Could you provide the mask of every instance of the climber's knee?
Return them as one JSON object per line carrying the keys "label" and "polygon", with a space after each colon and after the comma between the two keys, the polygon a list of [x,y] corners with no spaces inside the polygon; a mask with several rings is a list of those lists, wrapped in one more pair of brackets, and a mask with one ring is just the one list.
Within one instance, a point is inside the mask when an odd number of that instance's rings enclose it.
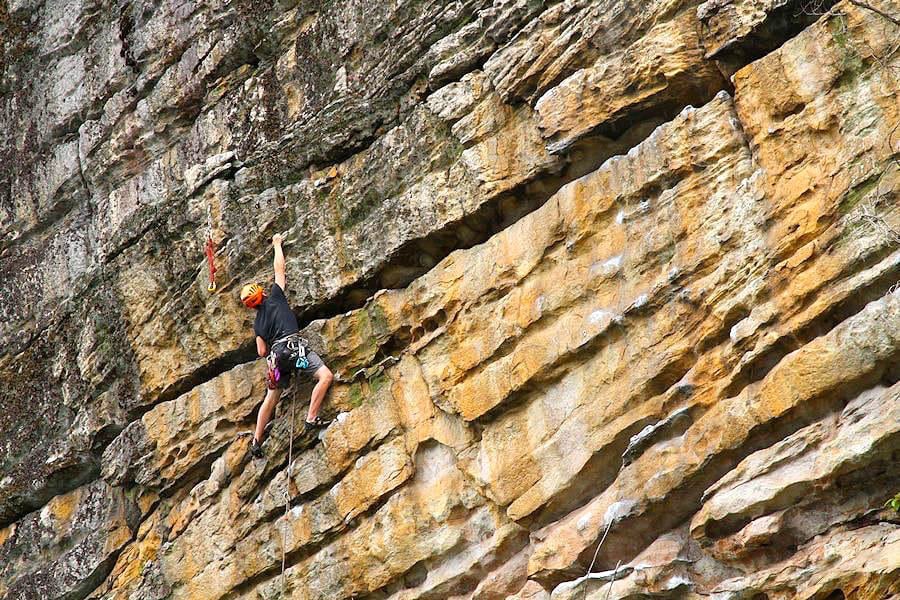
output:
{"label": "climber's knee", "polygon": [[268,406],[273,406],[279,401],[281,394],[281,389],[277,388],[267,390],[264,404]]}
{"label": "climber's knee", "polygon": [[333,373],[328,367],[323,364],[323,365],[319,367],[315,373],[314,377],[321,383],[328,385],[332,384],[333,378]]}

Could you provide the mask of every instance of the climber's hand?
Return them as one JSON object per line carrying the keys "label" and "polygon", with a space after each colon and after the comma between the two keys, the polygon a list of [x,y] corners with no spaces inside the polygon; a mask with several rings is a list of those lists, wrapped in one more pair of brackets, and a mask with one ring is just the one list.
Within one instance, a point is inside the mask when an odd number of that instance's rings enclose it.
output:
{"label": "climber's hand", "polygon": [[272,238],[272,242],[273,246],[279,246],[282,244],[283,240],[283,236],[280,234],[275,234]]}

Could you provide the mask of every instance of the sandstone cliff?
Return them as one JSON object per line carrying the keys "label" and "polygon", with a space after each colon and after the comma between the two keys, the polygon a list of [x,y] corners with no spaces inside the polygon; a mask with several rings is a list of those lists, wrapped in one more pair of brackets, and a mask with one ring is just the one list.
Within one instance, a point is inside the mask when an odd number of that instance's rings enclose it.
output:
{"label": "sandstone cliff", "polygon": [[[78,600],[416,598],[820,600],[900,598],[900,515],[886,504],[900,485],[900,1],[680,0],[205,1],[13,0],[0,6],[0,593],[0,598]],[[249,460],[247,436],[265,388],[251,341],[250,316],[235,297],[242,282],[271,277],[270,236],[286,231],[288,294],[305,332],[338,375],[324,408],[335,420],[315,445],[290,444],[310,389],[299,384],[281,405],[263,460]],[[218,291],[208,292],[204,242],[215,240]]]}

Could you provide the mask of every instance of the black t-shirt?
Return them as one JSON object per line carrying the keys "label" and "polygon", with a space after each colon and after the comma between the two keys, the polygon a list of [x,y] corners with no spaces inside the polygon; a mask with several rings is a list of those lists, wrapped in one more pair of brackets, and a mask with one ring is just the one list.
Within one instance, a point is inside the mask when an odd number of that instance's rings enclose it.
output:
{"label": "black t-shirt", "polygon": [[254,323],[254,333],[264,339],[268,347],[275,341],[288,335],[299,331],[297,320],[288,303],[282,289],[277,283],[273,283],[269,295],[258,308]]}

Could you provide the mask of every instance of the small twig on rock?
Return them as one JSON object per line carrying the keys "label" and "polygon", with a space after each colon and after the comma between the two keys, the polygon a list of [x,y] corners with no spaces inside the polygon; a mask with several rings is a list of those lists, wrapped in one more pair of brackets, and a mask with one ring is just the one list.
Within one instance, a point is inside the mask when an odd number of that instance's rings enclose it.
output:
{"label": "small twig on rock", "polygon": [[354,381],[361,375],[368,377],[383,371],[386,366],[389,366],[400,362],[399,356],[393,356],[389,355],[374,365],[367,367],[360,368],[352,374],[350,381]]}
{"label": "small twig on rock", "polygon": [[827,11],[825,9],[827,2],[824,0],[808,0],[800,6],[801,13],[808,16],[820,16],[834,11],[834,7]]}
{"label": "small twig on rock", "polygon": [[900,27],[900,20],[869,4],[858,0],[849,0],[850,3],[860,8],[866,9],[871,11],[875,13],[884,18],[895,25],[895,26]]}
{"label": "small twig on rock", "polygon": [[[894,135],[900,128],[900,122],[898,122],[892,129],[890,133],[889,133],[887,137],[888,151],[893,152],[894,150],[894,143],[893,141]],[[898,144],[898,151],[900,151],[900,144]],[[895,158],[895,163],[897,162]]]}
{"label": "small twig on rock", "polygon": [[[900,231],[894,228],[876,211],[875,205],[886,196],[867,202],[860,207],[860,213],[854,217],[853,221],[859,222],[871,228],[874,232],[887,240],[890,245],[900,245]],[[897,281],[887,292],[892,295],[900,285],[900,281]]]}
{"label": "small twig on rock", "polygon": [[882,216],[877,213],[872,202],[869,202],[862,205],[860,210],[860,214],[856,216],[854,220],[861,222],[869,226],[875,233],[879,234],[885,238],[892,244],[900,244],[900,232],[889,225]]}

